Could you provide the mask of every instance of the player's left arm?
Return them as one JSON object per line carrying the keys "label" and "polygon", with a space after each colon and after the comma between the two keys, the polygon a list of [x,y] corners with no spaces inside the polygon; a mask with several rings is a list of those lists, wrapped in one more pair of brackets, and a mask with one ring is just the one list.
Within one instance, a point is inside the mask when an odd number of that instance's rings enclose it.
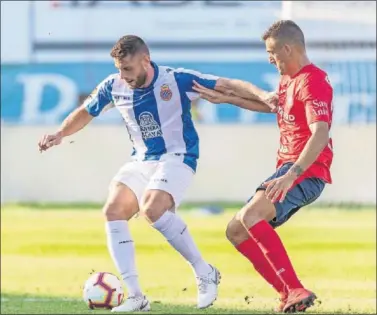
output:
{"label": "player's left arm", "polygon": [[289,172],[295,176],[299,176],[314,163],[319,155],[329,143],[330,135],[329,131],[331,122],[332,104],[333,92],[332,88],[328,81],[324,79],[309,78],[302,88],[299,93],[304,104],[306,113],[306,118],[311,132],[311,136],[297,160],[291,168]]}

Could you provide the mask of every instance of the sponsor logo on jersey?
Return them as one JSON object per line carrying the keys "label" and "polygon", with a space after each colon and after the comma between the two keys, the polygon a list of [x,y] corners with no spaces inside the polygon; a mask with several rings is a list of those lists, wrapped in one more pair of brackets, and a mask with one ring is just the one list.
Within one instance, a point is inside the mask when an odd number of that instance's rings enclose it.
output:
{"label": "sponsor logo on jersey", "polygon": [[277,110],[278,116],[279,114],[281,118],[286,122],[291,124],[295,122],[295,116],[291,114],[284,112],[283,108],[280,106],[278,106]]}
{"label": "sponsor logo on jersey", "polygon": [[130,96],[120,95],[114,95],[113,93],[113,98],[115,102],[119,102],[121,103],[125,101],[130,101],[131,99],[131,97]]}
{"label": "sponsor logo on jersey", "polygon": [[162,100],[167,101],[169,101],[172,97],[173,94],[171,90],[168,85],[165,84],[161,86],[160,96]]}
{"label": "sponsor logo on jersey", "polygon": [[313,105],[317,107],[322,108],[326,107],[327,109],[328,105],[326,102],[317,100],[313,100]]}
{"label": "sponsor logo on jersey", "polygon": [[155,120],[151,112],[142,112],[139,116],[140,125],[140,129],[142,134],[142,138],[145,139],[149,139],[159,137],[163,136],[162,135],[162,133],[161,128]]}
{"label": "sponsor logo on jersey", "polygon": [[328,108],[328,104],[326,102],[317,100],[313,100],[312,105],[313,103],[313,106],[312,111],[315,116],[328,116],[329,114]]}

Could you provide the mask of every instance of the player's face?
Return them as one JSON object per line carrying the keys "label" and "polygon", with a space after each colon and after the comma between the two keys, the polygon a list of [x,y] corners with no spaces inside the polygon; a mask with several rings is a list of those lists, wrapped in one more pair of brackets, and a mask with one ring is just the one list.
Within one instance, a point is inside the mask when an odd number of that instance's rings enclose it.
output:
{"label": "player's face", "polygon": [[147,78],[147,68],[150,63],[150,57],[143,53],[138,53],[132,56],[127,56],[121,59],[114,59],[115,66],[119,71],[121,78],[126,81],[129,86],[133,89],[142,87],[145,85]]}
{"label": "player's face", "polygon": [[289,62],[291,54],[291,49],[289,45],[281,43],[279,43],[276,39],[272,38],[268,38],[265,43],[266,45],[266,50],[268,54],[270,63],[275,65],[277,68],[280,74],[282,75],[286,74],[289,67]]}

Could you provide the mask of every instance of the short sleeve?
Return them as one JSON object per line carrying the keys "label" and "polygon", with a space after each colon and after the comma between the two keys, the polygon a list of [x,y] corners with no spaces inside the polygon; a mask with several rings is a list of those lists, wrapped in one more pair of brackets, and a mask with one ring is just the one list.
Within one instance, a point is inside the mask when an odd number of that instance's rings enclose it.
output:
{"label": "short sleeve", "polygon": [[220,78],[217,76],[207,74],[203,74],[197,71],[185,69],[184,68],[180,68],[175,70],[175,78],[180,90],[181,91],[185,92],[188,98],[193,101],[199,98],[199,95],[193,89],[193,81],[197,82],[203,86],[209,89],[214,89],[217,81]]}
{"label": "short sleeve", "polygon": [[115,80],[113,76],[110,76],[103,81],[95,88],[84,102],[84,106],[90,115],[95,117],[99,115],[106,107],[112,105],[112,98],[111,94],[114,81]]}
{"label": "short sleeve", "polygon": [[304,103],[307,121],[309,125],[313,123],[321,121],[331,123],[332,111],[333,90],[327,76],[309,76],[302,87],[299,92],[300,100]]}

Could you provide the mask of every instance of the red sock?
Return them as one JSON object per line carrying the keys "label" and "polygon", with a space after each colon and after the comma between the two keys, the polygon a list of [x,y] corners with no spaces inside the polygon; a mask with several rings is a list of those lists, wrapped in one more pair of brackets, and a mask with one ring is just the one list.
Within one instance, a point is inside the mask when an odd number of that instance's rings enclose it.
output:
{"label": "red sock", "polygon": [[286,294],[285,286],[274,270],[271,265],[254,239],[250,237],[250,238],[238,245],[236,249],[248,259],[253,265],[255,269],[275,290],[282,295]]}
{"label": "red sock", "polygon": [[276,273],[284,283],[287,287],[289,291],[296,288],[303,288],[295,272],[285,249],[277,233],[270,225],[267,221],[263,220],[258,223],[249,229],[249,231],[256,241],[264,253],[266,257],[269,261]]}

